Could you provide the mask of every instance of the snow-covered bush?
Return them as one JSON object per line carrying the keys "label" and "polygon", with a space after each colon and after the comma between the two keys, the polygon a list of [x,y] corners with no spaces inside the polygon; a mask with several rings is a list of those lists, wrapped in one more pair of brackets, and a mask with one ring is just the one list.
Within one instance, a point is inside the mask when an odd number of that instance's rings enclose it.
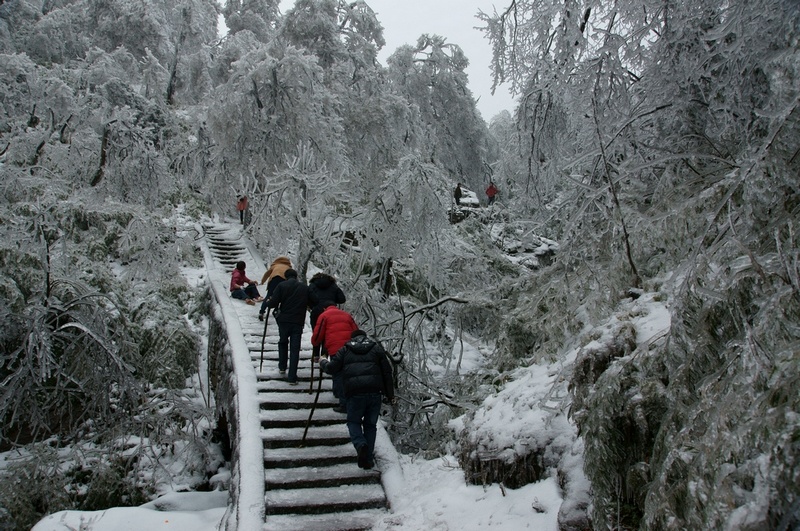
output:
{"label": "snow-covered bush", "polygon": [[584,350],[576,361],[571,383],[573,402],[573,417],[585,444],[584,456],[586,473],[592,483],[593,495],[592,519],[596,522],[604,522],[613,527],[624,528],[636,528],[642,516],[647,489],[652,448],[668,407],[665,388],[668,376],[660,358],[668,353],[661,349],[632,354],[636,346],[632,326],[624,324],[607,337],[599,340]]}
{"label": "snow-covered bush", "polygon": [[789,279],[798,277],[797,247],[779,235],[773,242],[763,241],[764,248],[776,244],[779,252],[727,259],[728,267],[704,269],[683,301],[676,309],[674,341],[663,361],[669,368],[669,385],[666,391],[670,406],[654,444],[650,461],[650,484],[645,505],[644,522],[654,528],[675,521],[688,528],[788,529],[800,523],[797,507],[800,496],[797,467],[800,399],[796,391],[800,382],[800,361],[797,355],[797,331],[794,325],[800,318],[797,283]]}
{"label": "snow-covered bush", "polygon": [[572,451],[575,441],[575,429],[561,409],[550,405],[555,402],[554,393],[566,393],[565,382],[555,365],[550,367],[535,366],[519,369],[510,373],[511,379],[498,391],[490,394],[473,410],[450,424],[458,433],[458,456],[467,481],[474,484],[500,483],[508,488],[517,488],[553,476],[558,476],[561,489],[578,492],[581,460],[574,458]]}

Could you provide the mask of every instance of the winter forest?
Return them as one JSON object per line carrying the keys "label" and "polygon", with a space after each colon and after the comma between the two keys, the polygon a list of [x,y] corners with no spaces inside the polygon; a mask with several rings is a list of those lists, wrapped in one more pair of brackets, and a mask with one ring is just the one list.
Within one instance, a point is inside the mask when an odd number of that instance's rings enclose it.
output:
{"label": "winter forest", "polygon": [[[563,502],[558,518],[560,529],[800,529],[800,7],[796,0],[498,0],[494,11],[475,13],[494,54],[485,74],[515,94],[516,109],[482,118],[463,72],[470,59],[446,36],[424,34],[379,62],[383,27],[367,0],[298,0],[285,13],[271,0],[0,0],[0,453],[0,529],[27,529],[53,511],[140,505],[155,498],[176,461],[193,468],[196,490],[224,463],[216,445],[213,400],[200,400],[191,386],[204,351],[210,301],[205,291],[188,285],[180,270],[203,265],[195,228],[201,219],[235,215],[236,194],[248,194],[251,217],[245,231],[265,256],[290,255],[302,278],[312,267],[334,275],[348,294],[347,310],[401,360],[397,376],[399,400],[387,430],[399,452],[427,457],[456,455],[466,483],[514,488],[555,476]],[[668,327],[643,342],[638,325],[653,305],[668,310]],[[545,394],[532,398],[520,384],[535,366],[554,373]],[[452,192],[457,182],[476,193],[483,205],[456,209]],[[501,436],[486,418],[504,408],[515,436]],[[487,207],[483,191],[492,180],[501,189],[497,202]],[[483,353],[479,364],[462,364],[467,346]],[[229,32],[218,34],[220,16]]]}

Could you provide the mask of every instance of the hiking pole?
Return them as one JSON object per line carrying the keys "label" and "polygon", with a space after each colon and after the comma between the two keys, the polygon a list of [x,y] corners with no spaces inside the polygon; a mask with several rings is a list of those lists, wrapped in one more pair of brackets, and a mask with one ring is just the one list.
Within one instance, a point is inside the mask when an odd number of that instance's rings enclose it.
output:
{"label": "hiking pole", "polygon": [[[319,373],[319,379],[318,386],[316,394],[305,428],[301,442],[302,445],[305,441],[310,425],[311,420],[319,399],[323,377],[323,372],[320,368]],[[313,378],[312,380],[312,386],[313,384]]]}
{"label": "hiking pole", "polygon": [[262,372],[264,357],[265,341],[267,330],[267,326],[269,317],[269,313],[264,313],[264,329],[262,338],[261,349],[259,372]]}
{"label": "hiking pole", "polygon": [[312,348],[311,365],[311,371],[310,388],[309,386],[308,394],[312,394],[313,390],[314,378],[314,364],[315,366],[313,349]]}

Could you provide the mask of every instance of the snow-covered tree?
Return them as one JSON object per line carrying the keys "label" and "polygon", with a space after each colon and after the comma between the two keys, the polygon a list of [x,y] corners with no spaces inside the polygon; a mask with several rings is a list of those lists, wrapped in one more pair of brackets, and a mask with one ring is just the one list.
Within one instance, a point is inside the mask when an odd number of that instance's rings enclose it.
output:
{"label": "snow-covered tree", "polygon": [[275,27],[279,18],[279,0],[228,0],[222,10],[229,33],[232,36],[246,30],[252,34],[259,42],[266,43],[273,37]]}
{"label": "snow-covered tree", "polygon": [[406,142],[412,150],[419,151],[425,159],[445,170],[453,183],[461,182],[475,189],[482,189],[484,182],[484,166],[487,147],[486,140],[486,126],[478,113],[474,99],[467,85],[466,68],[468,61],[460,47],[437,35],[421,35],[415,46],[402,46],[388,60],[388,76],[393,90],[404,97],[413,107],[412,122]]}
{"label": "snow-covered tree", "polygon": [[[568,285],[548,284],[574,299],[562,309],[580,326],[608,312],[631,286],[658,290],[666,277],[674,316],[669,345],[630,359],[624,349],[612,349],[621,359],[586,380],[574,376],[575,398],[589,391],[592,399],[576,409],[575,417],[586,441],[586,471],[594,486],[594,525],[661,527],[770,527],[793,519],[788,499],[797,500],[796,488],[786,488],[785,468],[794,466],[792,457],[768,451],[797,427],[772,418],[774,431],[767,436],[760,421],[707,425],[709,418],[763,419],[767,412],[753,405],[786,388],[788,381],[777,377],[770,392],[762,381],[773,369],[756,370],[747,362],[774,353],[767,365],[792,363],[782,353],[797,336],[788,329],[778,332],[772,327],[795,312],[783,294],[794,291],[794,265],[771,270],[769,257],[781,256],[782,264],[796,252],[793,233],[798,216],[785,202],[796,195],[788,183],[797,173],[797,10],[783,1],[732,4],[714,1],[688,3],[635,1],[607,3],[516,1],[501,13],[483,17],[495,46],[495,79],[510,82],[521,98],[517,119],[526,158],[543,166],[523,177],[532,180],[547,200],[544,219],[566,246],[556,267],[563,269]],[[771,500],[769,511],[757,515],[747,509],[754,499],[779,491],[786,494]],[[773,455],[768,466],[755,455]],[[727,441],[749,440],[747,449]],[[761,319],[767,306],[773,310],[771,319]],[[730,469],[724,480],[714,471]],[[709,413],[723,403],[724,411]]]}

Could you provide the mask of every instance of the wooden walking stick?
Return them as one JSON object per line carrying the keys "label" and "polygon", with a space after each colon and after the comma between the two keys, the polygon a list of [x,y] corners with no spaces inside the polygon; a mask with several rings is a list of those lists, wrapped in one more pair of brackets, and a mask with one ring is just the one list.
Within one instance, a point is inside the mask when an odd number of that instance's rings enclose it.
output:
{"label": "wooden walking stick", "polygon": [[[305,428],[301,442],[302,445],[305,441],[310,425],[311,420],[318,402],[320,394],[323,377],[323,373],[321,369],[319,371],[319,377],[318,386],[316,394]],[[312,379],[312,386],[313,384],[313,377]]]}
{"label": "wooden walking stick", "polygon": [[310,384],[308,392],[308,394],[312,394],[313,392],[314,376],[314,366],[315,364],[313,350],[312,348],[311,365],[311,375]]}
{"label": "wooden walking stick", "polygon": [[269,317],[269,313],[264,313],[264,329],[262,338],[261,349],[259,372],[262,372],[264,357],[265,341],[267,330],[267,326]]}

